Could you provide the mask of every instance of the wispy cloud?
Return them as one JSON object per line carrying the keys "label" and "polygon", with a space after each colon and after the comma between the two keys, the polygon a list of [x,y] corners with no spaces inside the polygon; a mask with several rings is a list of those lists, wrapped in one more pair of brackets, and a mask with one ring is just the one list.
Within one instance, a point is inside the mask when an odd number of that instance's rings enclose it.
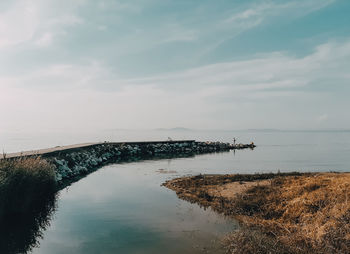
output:
{"label": "wispy cloud", "polygon": [[[332,84],[333,89],[344,89],[348,81],[347,64],[350,60],[350,40],[343,43],[331,42],[318,46],[312,54],[299,58],[280,53],[269,55],[262,55],[250,60],[213,64],[184,71],[140,79],[122,79],[101,63],[92,61],[87,65],[53,65],[22,77],[4,77],[1,82],[0,108],[12,107],[17,116],[29,111],[47,115],[51,111],[50,123],[63,124],[73,118],[81,124],[85,124],[92,119],[90,115],[102,112],[101,121],[93,126],[108,126],[131,127],[141,120],[151,124],[147,127],[164,126],[162,119],[166,119],[168,126],[185,124],[198,128],[202,125],[209,127],[218,127],[211,119],[216,118],[224,128],[243,128],[251,125],[258,125],[262,119],[256,114],[272,114],[280,120],[269,117],[269,123],[280,127],[304,127],[327,120],[323,112],[326,107],[329,114],[338,109],[337,103],[328,104],[334,100],[333,92],[318,88],[329,84],[323,80],[336,78],[337,83]],[[244,124],[233,123],[227,119],[227,114],[238,115]],[[299,114],[303,126],[288,116],[288,111]],[[4,117],[13,123],[13,114]],[[116,119],[108,117],[112,115],[118,115]],[[31,107],[31,101],[37,101]],[[71,112],[66,115],[59,112]],[[123,121],[123,126],[117,124]]]}
{"label": "wispy cloud", "polygon": [[36,6],[27,1],[20,1],[22,2],[17,2],[7,10],[0,14],[0,47],[11,46],[22,42],[27,41],[32,39],[35,33],[36,29],[39,24],[38,15],[39,10]]}
{"label": "wispy cloud", "polygon": [[226,23],[237,23],[244,22],[248,20],[258,20],[261,22],[253,22],[258,24],[263,21],[279,16],[283,16],[287,13],[289,13],[289,18],[299,17],[307,14],[311,12],[316,11],[325,7],[335,2],[335,0],[298,0],[294,1],[285,2],[277,1],[263,1],[249,5],[242,10],[236,10],[227,18],[225,20]]}
{"label": "wispy cloud", "polygon": [[[63,50],[68,62],[70,57],[88,55],[93,58],[103,58],[99,61],[108,61],[117,66],[137,66],[141,63],[148,62],[150,66],[164,55],[169,55],[165,64],[159,64],[159,72],[163,71],[162,66],[173,65],[176,69],[178,65],[186,67],[200,66],[203,59],[217,50],[222,44],[246,31],[255,27],[273,22],[278,18],[285,19],[293,19],[327,6],[335,0],[315,0],[295,1],[284,3],[277,1],[257,1],[253,4],[244,2],[238,5],[230,3],[221,5],[211,3],[197,4],[190,4],[188,10],[178,12],[168,9],[164,12],[159,13],[158,1],[140,1],[129,3],[122,1],[102,1],[80,0],[73,1],[43,0],[18,0],[10,3],[5,10],[0,11],[0,50],[5,49],[8,56],[13,61],[25,62],[18,52],[25,51],[46,50],[52,46]],[[178,6],[184,5],[184,3],[171,3],[175,10]],[[172,54],[172,50],[183,47],[183,51]],[[38,61],[32,61],[31,65],[39,65]],[[41,64],[47,66],[55,62]],[[53,54],[60,54],[63,52],[53,52]],[[4,61],[4,65],[8,65],[8,61]],[[213,11],[214,7],[219,9]],[[80,44],[76,43],[81,40]]]}
{"label": "wispy cloud", "polygon": [[176,42],[187,41],[193,41],[197,39],[198,39],[197,34],[198,33],[194,30],[186,29],[183,27],[181,27],[177,24],[171,24],[166,27],[165,28],[166,33],[164,37],[166,39],[159,40],[160,43]]}
{"label": "wispy cloud", "polygon": [[223,94],[232,94],[232,96],[246,96],[263,91],[267,97],[269,92],[284,91],[303,91],[307,87],[322,84],[322,79],[336,78],[340,85],[347,81],[349,77],[347,70],[347,64],[350,60],[350,40],[343,43],[337,42],[331,42],[317,46],[312,54],[299,58],[280,52],[265,55],[261,54],[249,60],[228,62],[212,64],[183,71],[159,75],[151,77],[134,79],[122,79],[110,68],[95,60],[90,61],[85,65],[69,64],[54,64],[21,76],[2,76],[2,84],[32,89],[60,90],[66,87],[70,89],[88,89],[106,91],[119,90],[124,87],[131,87],[150,86],[166,92],[181,93],[194,93],[201,92],[214,87]]}
{"label": "wispy cloud", "polygon": [[[18,76],[4,76],[0,77],[0,87],[7,85],[7,87],[23,88],[23,90],[56,92],[61,91],[74,91],[95,88],[99,87],[103,90],[113,86],[114,84],[118,84],[117,76],[110,70],[97,61],[92,60],[83,65],[71,64],[55,64],[29,72],[29,73]],[[123,84],[119,81],[119,87]]]}
{"label": "wispy cloud", "polygon": [[[306,127],[321,123],[330,126],[337,115],[336,124],[349,124],[343,109],[349,106],[346,96],[349,92],[350,40],[327,38],[318,47],[311,46],[301,54],[296,55],[291,47],[270,48],[264,54],[264,47],[260,48],[259,38],[251,42],[255,52],[245,52],[244,39],[239,50],[229,43],[231,38],[238,38],[245,32],[258,27],[265,29],[277,22],[291,23],[299,18],[335,3],[335,0],[254,1],[224,1],[220,4],[207,1],[199,4],[195,1],[166,1],[162,4],[157,0],[140,0],[135,2],[78,0],[74,1],[42,0],[19,0],[8,4],[0,12],[0,51],[2,55],[0,62],[0,108],[9,110],[2,114],[0,129],[10,129],[14,126],[37,128],[36,123],[42,124],[46,127],[53,126],[84,128],[90,124],[91,128],[104,127],[132,128],[142,122],[144,127],[157,127],[186,126],[194,128],[244,128],[252,126],[281,128]],[[242,49],[242,57],[234,55]],[[48,120],[42,123],[42,115]],[[302,40],[310,34],[301,36]]]}
{"label": "wispy cloud", "polygon": [[[52,43],[53,34],[58,33],[62,33],[62,26],[70,26],[80,24],[84,21],[74,13],[74,8],[67,8],[60,10],[52,9],[50,4],[54,4],[55,1],[45,1],[39,0],[35,1],[31,0],[18,0],[20,1],[15,1],[5,10],[0,13],[0,49],[23,44],[29,44],[33,43],[38,46],[47,46]],[[76,4],[77,6],[80,1],[77,1]]]}
{"label": "wispy cloud", "polygon": [[207,30],[203,30],[203,36],[211,30],[215,31],[220,30],[227,31],[221,35],[223,36],[218,37],[209,44],[207,46],[200,54],[200,56],[207,54],[217,48],[226,41],[235,37],[236,37],[242,33],[267,23],[276,21],[278,18],[287,19],[295,19],[326,7],[337,0],[299,0],[295,1],[291,1],[283,3],[279,1],[259,1],[252,4],[244,5],[244,7],[234,8],[224,13],[224,16],[219,18],[214,23],[211,29]]}
{"label": "wispy cloud", "polygon": [[250,95],[264,90],[265,97],[271,92],[278,90],[303,90],[308,86],[317,86],[318,83],[322,85],[322,79],[329,78],[335,78],[343,83],[348,79],[347,65],[345,63],[350,61],[350,41],[342,43],[331,42],[318,46],[312,54],[298,58],[279,52],[272,54],[258,56],[250,60],[229,62],[213,64],[176,73],[173,73],[150,78],[143,79],[129,80],[128,83],[143,84],[152,84],[162,89],[169,90],[176,89],[177,92],[184,91],[189,92],[193,92],[206,89],[208,87],[222,87],[222,93],[226,94],[229,92],[234,96]]}
{"label": "wispy cloud", "polygon": [[48,32],[46,33],[44,33],[39,39],[34,42],[37,46],[42,47],[46,47],[52,44],[53,40],[53,36],[52,33]]}

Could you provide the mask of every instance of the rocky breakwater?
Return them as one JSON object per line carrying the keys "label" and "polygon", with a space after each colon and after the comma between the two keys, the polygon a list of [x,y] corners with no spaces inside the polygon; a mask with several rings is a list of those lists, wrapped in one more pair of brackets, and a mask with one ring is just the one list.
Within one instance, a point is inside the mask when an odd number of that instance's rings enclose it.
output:
{"label": "rocky breakwater", "polygon": [[124,161],[143,159],[148,159],[166,157],[176,157],[189,156],[197,154],[225,151],[232,149],[240,149],[242,148],[235,147],[228,143],[216,142],[198,142],[190,140],[190,141],[149,142],[108,143],[93,144],[94,145],[48,153],[41,156],[54,164],[56,169],[56,178],[59,183],[62,183],[85,175],[97,169],[106,164]]}

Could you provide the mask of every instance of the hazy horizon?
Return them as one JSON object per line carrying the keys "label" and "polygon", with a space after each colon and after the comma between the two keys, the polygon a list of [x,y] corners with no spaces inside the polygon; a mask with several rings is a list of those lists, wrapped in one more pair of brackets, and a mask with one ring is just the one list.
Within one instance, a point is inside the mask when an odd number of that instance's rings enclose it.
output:
{"label": "hazy horizon", "polygon": [[288,130],[350,130],[349,99],[350,34],[348,14],[350,10],[350,2],[345,0],[245,1],[203,1],[181,0],[177,1],[141,0],[134,1],[82,0],[75,1],[41,0],[5,0],[0,3],[0,107],[1,111],[0,132],[74,132],[85,131],[96,132],[107,129],[138,129],[177,128],[227,130],[265,129]]}

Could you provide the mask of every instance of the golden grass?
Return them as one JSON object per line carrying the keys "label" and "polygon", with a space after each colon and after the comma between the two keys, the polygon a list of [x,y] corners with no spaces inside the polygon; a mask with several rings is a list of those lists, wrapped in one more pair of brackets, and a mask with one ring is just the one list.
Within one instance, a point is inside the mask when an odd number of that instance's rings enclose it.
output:
{"label": "golden grass", "polygon": [[[318,173],[320,174],[286,175],[273,177],[269,176],[270,182],[261,185],[257,184],[232,196],[226,195],[219,196],[220,190],[224,189],[238,179],[236,175],[199,177],[190,177],[177,179],[167,182],[166,186],[176,191],[181,198],[206,206],[210,206],[217,211],[232,216],[241,222],[241,229],[227,236],[225,242],[229,253],[301,253],[350,253],[350,174],[344,173]],[[242,179],[265,179],[264,177],[250,177]]]}
{"label": "golden grass", "polygon": [[285,177],[272,180],[271,184],[267,186],[256,186],[250,189],[246,192],[237,196],[231,203],[232,213],[249,228],[257,228],[264,234],[273,238],[275,242],[284,246],[289,249],[288,253],[350,253],[350,205],[349,201],[350,193],[350,174],[323,173],[314,175],[294,177]]}
{"label": "golden grass", "polygon": [[[219,212],[229,214],[230,212],[229,205],[230,207],[230,202],[226,202],[231,199],[225,198],[225,196],[235,196],[236,192],[240,192],[246,190],[246,185],[251,186],[257,183],[268,181],[274,178],[284,176],[300,176],[303,174],[296,172],[289,173],[283,173],[275,174],[271,173],[265,174],[238,174],[216,175],[200,175],[189,177],[181,177],[167,181],[162,185],[175,191],[179,198],[192,202],[198,203],[202,206],[206,207],[210,206]],[[224,189],[228,189],[224,196],[220,189]],[[228,185],[232,185],[231,188],[227,188]],[[231,194],[227,191],[235,192]],[[235,187],[233,191],[232,187]]]}

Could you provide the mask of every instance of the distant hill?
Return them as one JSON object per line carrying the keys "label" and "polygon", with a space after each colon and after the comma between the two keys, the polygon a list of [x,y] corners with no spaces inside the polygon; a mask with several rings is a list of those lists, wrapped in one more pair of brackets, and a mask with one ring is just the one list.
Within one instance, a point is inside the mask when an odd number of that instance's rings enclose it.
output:
{"label": "distant hill", "polygon": [[249,129],[246,131],[259,132],[284,132],[284,130],[274,129]]}
{"label": "distant hill", "polygon": [[246,131],[257,132],[350,132],[350,130],[346,129],[308,129],[302,130],[304,129],[294,130],[289,130],[271,129],[249,129]]}
{"label": "distant hill", "polygon": [[173,128],[158,128],[154,130],[161,131],[193,131],[192,129],[181,127],[177,127]]}

